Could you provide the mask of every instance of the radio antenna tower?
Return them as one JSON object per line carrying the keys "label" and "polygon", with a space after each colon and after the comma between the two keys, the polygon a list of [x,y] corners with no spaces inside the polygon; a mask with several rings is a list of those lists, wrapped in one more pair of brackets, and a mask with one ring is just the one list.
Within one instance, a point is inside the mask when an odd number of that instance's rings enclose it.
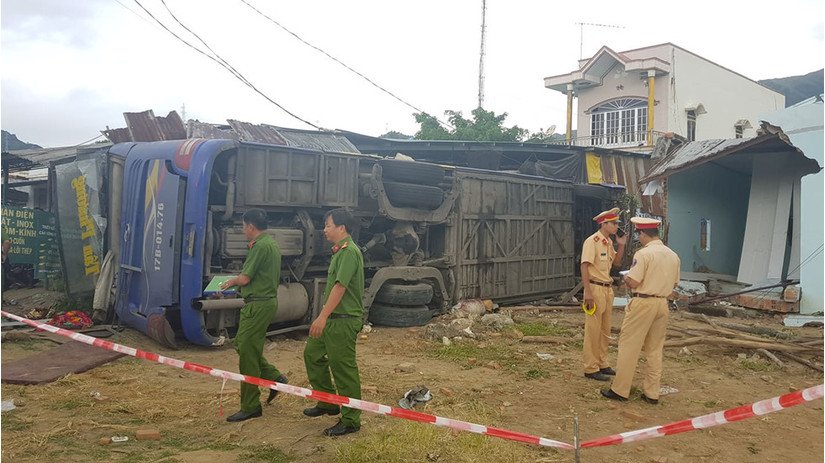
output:
{"label": "radio antenna tower", "polygon": [[484,64],[486,44],[486,0],[482,0],[482,14],[481,37],[480,51],[479,70],[478,93],[478,108],[482,108],[484,101]]}

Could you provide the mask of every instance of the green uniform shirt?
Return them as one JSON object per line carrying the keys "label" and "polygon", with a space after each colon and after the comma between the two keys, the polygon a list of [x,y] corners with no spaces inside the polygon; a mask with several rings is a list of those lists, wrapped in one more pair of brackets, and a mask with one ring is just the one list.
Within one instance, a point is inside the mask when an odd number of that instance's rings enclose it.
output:
{"label": "green uniform shirt", "polygon": [[337,250],[333,255],[328,274],[324,295],[324,302],[328,300],[332,289],[337,282],[346,288],[343,298],[332,313],[350,315],[356,317],[363,317],[364,266],[362,253],[349,235],[348,236],[337,243]]}
{"label": "green uniform shirt", "polygon": [[240,288],[240,293],[243,298],[264,299],[277,297],[277,290],[280,278],[281,254],[277,242],[268,234],[262,233],[253,242],[243,266],[241,273],[250,278],[249,284]]}

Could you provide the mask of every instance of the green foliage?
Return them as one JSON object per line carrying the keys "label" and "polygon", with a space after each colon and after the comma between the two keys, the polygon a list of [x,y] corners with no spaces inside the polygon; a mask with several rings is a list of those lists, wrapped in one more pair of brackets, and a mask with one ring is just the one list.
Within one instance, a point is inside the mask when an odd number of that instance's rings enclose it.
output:
{"label": "green foliage", "polygon": [[424,113],[416,113],[414,116],[421,129],[416,133],[415,138],[422,140],[455,140],[478,141],[521,141],[530,135],[528,131],[517,126],[505,127],[504,122],[507,117],[507,112],[497,115],[492,111],[488,111],[481,108],[476,108],[471,112],[472,118],[465,118],[461,111],[448,110],[444,112],[454,129],[448,130],[441,125],[434,116]]}
{"label": "green foliage", "polygon": [[390,139],[403,140],[408,140],[413,139],[413,137],[409,135],[407,135],[397,131],[390,131],[382,135],[380,135],[380,138]]}

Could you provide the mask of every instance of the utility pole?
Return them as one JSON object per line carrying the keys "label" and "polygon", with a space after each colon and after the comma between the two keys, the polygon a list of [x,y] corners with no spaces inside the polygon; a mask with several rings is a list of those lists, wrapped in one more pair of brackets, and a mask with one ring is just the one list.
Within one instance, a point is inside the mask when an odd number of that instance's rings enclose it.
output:
{"label": "utility pole", "polygon": [[583,34],[584,26],[590,26],[607,28],[611,28],[624,29],[624,26],[617,25],[603,24],[592,23],[582,22],[577,22],[573,24],[579,25],[580,29],[580,55],[579,60],[583,59]]}
{"label": "utility pole", "polygon": [[486,43],[486,0],[482,0],[482,14],[481,37],[480,52],[479,71],[478,94],[478,108],[482,108],[484,101],[484,63]]}

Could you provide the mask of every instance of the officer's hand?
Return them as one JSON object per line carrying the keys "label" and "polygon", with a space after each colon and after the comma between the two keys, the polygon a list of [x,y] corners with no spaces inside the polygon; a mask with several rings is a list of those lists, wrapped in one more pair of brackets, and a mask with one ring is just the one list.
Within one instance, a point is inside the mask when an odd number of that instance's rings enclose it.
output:
{"label": "officer's hand", "polygon": [[617,234],[615,239],[617,243],[618,244],[622,246],[627,244],[627,235],[620,236]]}
{"label": "officer's hand", "polygon": [[322,334],[325,327],[327,321],[326,318],[319,317],[310,325],[309,335],[314,338],[320,338]]}
{"label": "officer's hand", "polygon": [[594,299],[590,293],[585,291],[584,296],[584,302],[585,306],[589,309],[594,303]]}

